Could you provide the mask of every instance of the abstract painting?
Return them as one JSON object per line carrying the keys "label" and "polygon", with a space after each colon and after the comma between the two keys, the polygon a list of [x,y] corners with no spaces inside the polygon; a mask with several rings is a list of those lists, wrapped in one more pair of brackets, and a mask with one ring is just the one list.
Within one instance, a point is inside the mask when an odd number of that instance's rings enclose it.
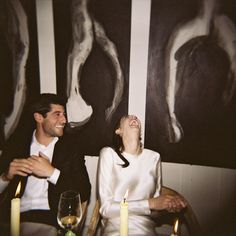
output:
{"label": "abstract painting", "polygon": [[162,161],[236,168],[235,155],[236,147],[235,143],[236,133],[236,99],[235,95],[236,81],[236,5],[234,1],[207,0],[196,1],[183,0],[179,1],[152,1],[152,6],[150,30],[148,78],[146,112],[146,127],[145,146],[158,151],[162,154]]}

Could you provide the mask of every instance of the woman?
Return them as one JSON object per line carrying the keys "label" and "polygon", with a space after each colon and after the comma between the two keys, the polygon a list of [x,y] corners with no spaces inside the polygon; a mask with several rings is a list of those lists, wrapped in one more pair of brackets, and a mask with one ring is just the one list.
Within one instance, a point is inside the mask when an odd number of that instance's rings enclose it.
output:
{"label": "woman", "polygon": [[156,235],[155,228],[155,223],[151,217],[151,213],[155,211],[164,210],[171,212],[179,211],[186,206],[186,201],[178,196],[160,195],[161,185],[161,172],[160,168],[161,162],[159,153],[146,149],[142,149],[141,138],[141,125],[139,119],[135,116],[129,115],[121,118],[119,123],[115,130],[115,134],[116,140],[114,144],[114,148],[106,147],[101,150],[98,173],[99,189],[99,196],[101,204],[100,212],[103,218],[103,230],[102,235],[119,235],[120,219],[120,203],[123,199],[128,189],[128,196],[126,200],[129,206],[129,235],[147,235],[149,236]]}

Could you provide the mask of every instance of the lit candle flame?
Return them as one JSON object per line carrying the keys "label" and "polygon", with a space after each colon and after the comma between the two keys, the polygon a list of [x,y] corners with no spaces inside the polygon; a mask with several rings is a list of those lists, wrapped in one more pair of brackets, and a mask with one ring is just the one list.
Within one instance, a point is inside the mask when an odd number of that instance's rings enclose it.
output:
{"label": "lit candle flame", "polygon": [[124,197],[124,202],[125,202],[128,196],[128,194],[129,190],[127,189],[125,194]]}
{"label": "lit candle flame", "polygon": [[21,186],[21,180],[18,185],[15,193],[15,197],[19,195],[20,194]]}
{"label": "lit candle flame", "polygon": [[174,233],[177,234],[178,228],[178,219],[177,219],[174,226]]}

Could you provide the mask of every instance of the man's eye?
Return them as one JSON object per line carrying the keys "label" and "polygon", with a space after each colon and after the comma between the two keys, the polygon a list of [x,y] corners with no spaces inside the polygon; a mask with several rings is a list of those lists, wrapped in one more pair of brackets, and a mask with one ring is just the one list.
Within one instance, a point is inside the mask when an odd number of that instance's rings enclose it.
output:
{"label": "man's eye", "polygon": [[60,113],[55,113],[55,117],[59,117],[60,115]]}
{"label": "man's eye", "polygon": [[55,117],[59,117],[63,116],[66,117],[66,113],[64,112],[55,112],[54,115]]}

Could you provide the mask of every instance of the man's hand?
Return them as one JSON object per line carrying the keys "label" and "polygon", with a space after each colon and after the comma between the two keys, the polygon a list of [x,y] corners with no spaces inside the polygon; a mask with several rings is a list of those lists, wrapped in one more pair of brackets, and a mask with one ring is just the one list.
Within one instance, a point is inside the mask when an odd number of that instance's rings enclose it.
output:
{"label": "man's hand", "polygon": [[27,159],[30,161],[30,162],[32,166],[32,174],[39,177],[44,177],[48,178],[49,177],[53,174],[54,170],[54,168],[51,164],[47,156],[40,152],[38,156],[33,155]]}
{"label": "man's hand", "polygon": [[26,176],[32,173],[32,168],[33,168],[30,161],[27,159],[14,159],[10,164],[8,170],[2,175],[2,179],[5,181],[9,181],[12,180],[15,175]]}
{"label": "man's hand", "polygon": [[161,195],[158,197],[149,199],[149,205],[151,210],[166,210],[169,212],[178,212],[180,211],[187,206],[187,203],[185,199],[178,195]]}

